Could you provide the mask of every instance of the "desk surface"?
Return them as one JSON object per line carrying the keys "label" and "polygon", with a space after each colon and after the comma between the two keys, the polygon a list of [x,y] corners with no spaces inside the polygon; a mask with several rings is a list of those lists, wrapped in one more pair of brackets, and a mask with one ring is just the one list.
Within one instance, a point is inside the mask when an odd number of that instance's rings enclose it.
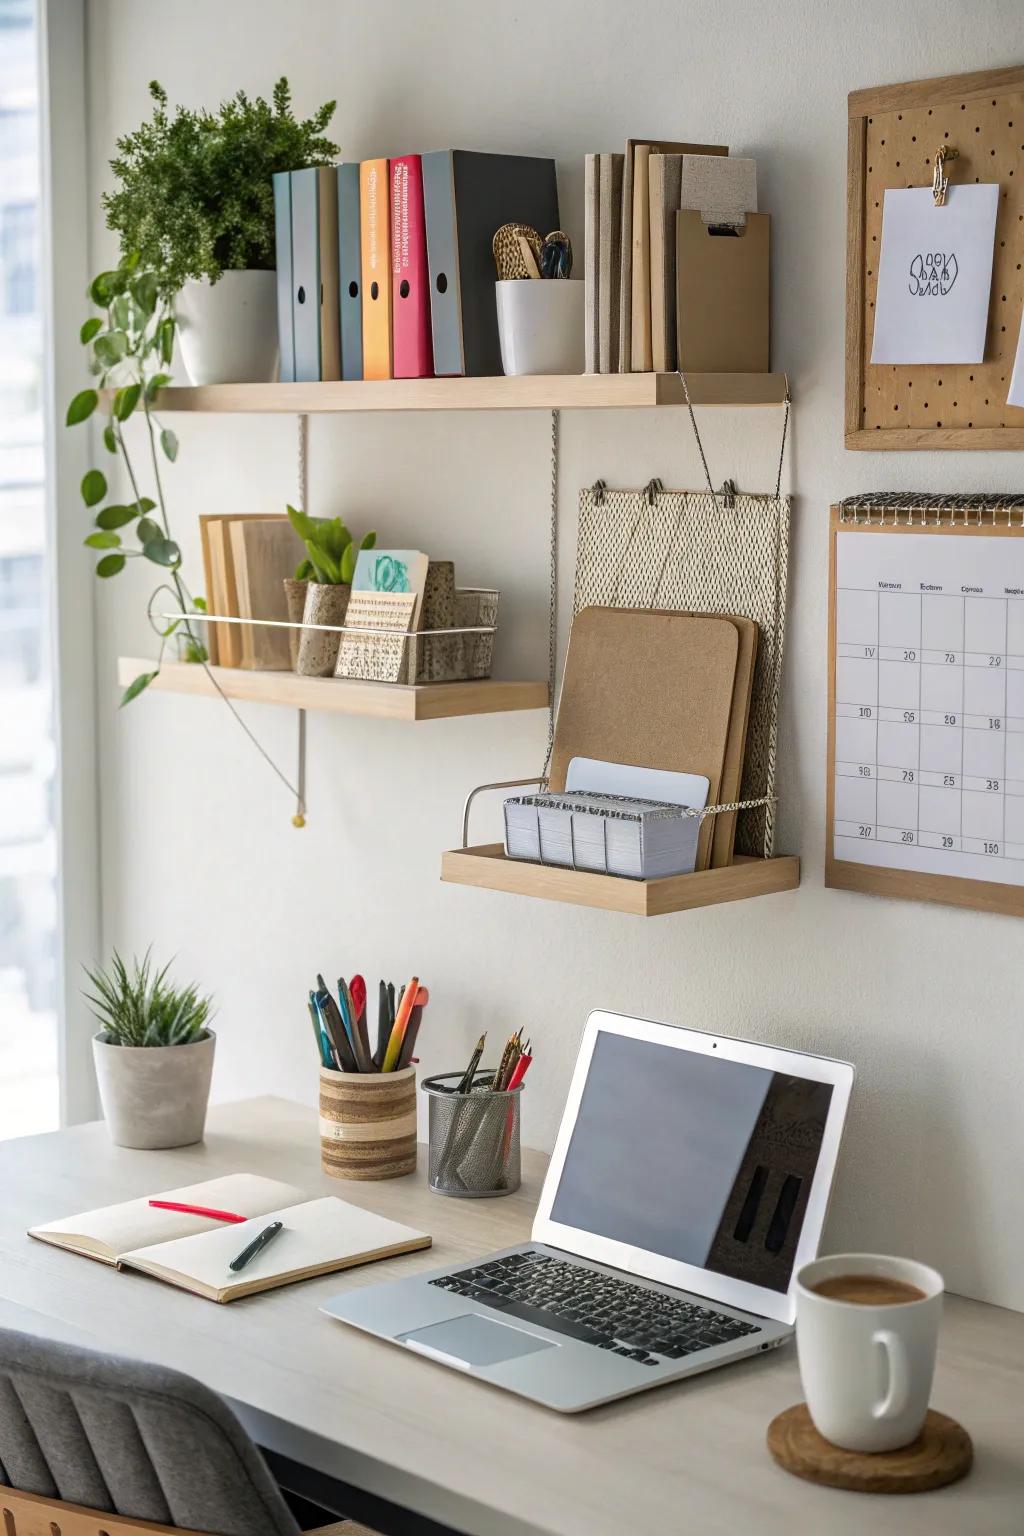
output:
{"label": "desk surface", "polygon": [[[377,1184],[344,1183],[320,1174],[314,1110],[265,1097],[211,1110],[205,1145],[168,1152],[135,1152],[112,1147],[101,1122],[0,1144],[0,1322],[158,1360],[199,1377],[231,1400],[256,1438],[280,1452],[475,1536],[659,1536],[682,1528],[696,1536],[731,1536],[750,1529],[767,1536],[813,1531],[860,1536],[869,1521],[889,1536],[960,1536],[965,1530],[1019,1536],[1024,1498],[1024,1315],[957,1298],[947,1299],[934,1405],[960,1419],[975,1437],[976,1467],[963,1484],[932,1494],[884,1498],[818,1489],[774,1467],[763,1444],[769,1419],[800,1397],[794,1350],[787,1348],[575,1417],[559,1417],[333,1322],[316,1308],[338,1290],[473,1257],[527,1238],[546,1159],[527,1152],[523,1189],[494,1202],[448,1200],[430,1195],[423,1170],[408,1178]],[[218,1307],[146,1277],[116,1271],[25,1237],[28,1225],[242,1168],[277,1176],[316,1193],[331,1193],[433,1232],[434,1249]],[[394,1445],[401,1446],[401,1467],[389,1466]]]}

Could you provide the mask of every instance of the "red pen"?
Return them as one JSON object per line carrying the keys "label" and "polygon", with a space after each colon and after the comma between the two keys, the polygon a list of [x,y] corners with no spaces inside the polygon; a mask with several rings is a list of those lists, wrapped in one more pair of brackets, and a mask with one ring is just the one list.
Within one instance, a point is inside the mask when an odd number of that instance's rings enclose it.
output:
{"label": "red pen", "polygon": [[509,1081],[506,1091],[510,1092],[520,1086],[532,1061],[532,1056],[524,1053],[520,1057]]}
{"label": "red pen", "polygon": [[154,1208],[202,1216],[215,1220],[233,1223],[245,1222],[248,1218],[242,1215],[218,1209],[199,1206],[186,1203],[156,1199],[150,1199],[148,1203]]}

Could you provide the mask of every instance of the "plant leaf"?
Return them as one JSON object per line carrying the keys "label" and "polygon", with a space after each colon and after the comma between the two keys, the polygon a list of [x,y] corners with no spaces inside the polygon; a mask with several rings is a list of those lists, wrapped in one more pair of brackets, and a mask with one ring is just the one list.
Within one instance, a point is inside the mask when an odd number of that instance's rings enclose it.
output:
{"label": "plant leaf", "polygon": [[92,316],[84,322],[80,330],[80,341],[83,345],[87,345],[99,332],[104,324],[99,316]]}
{"label": "plant leaf", "polygon": [[66,418],[66,425],[72,426],[88,419],[96,408],[100,397],[95,389],[86,389],[75,395],[68,407]]}
{"label": "plant leaf", "polygon": [[361,542],[361,550],[368,550],[376,546],[376,540],[377,536],[375,531],[369,531],[364,536]]}
{"label": "plant leaf", "polygon": [[181,555],[179,546],[173,541],[161,536],[155,539],[148,540],[143,547],[143,552],[146,558],[164,567],[175,567],[180,563]]}
{"label": "plant leaf", "polygon": [[192,598],[192,604],[194,609],[199,612],[205,614],[208,610],[206,601],[204,597],[197,595]]}
{"label": "plant leaf", "polygon": [[122,328],[98,336],[94,344],[94,352],[97,359],[105,369],[113,368],[124,358],[129,349],[128,337]]}
{"label": "plant leaf", "polygon": [[112,426],[108,423],[104,428],[103,435],[103,439],[106,449],[112,454],[117,454],[117,442],[116,435]]}
{"label": "plant leaf", "polygon": [[340,583],[341,577],[339,565],[321,545],[311,540],[306,540],[306,547],[315,569],[318,579],[325,584],[335,585]]}
{"label": "plant leaf", "polygon": [[342,584],[350,585],[354,574],[358,552],[353,541],[346,548],[341,559],[340,570]]}
{"label": "plant leaf", "polygon": [[209,660],[209,654],[205,646],[195,639],[189,638],[184,647],[183,662],[191,664],[202,664]]}
{"label": "plant leaf", "polygon": [[175,461],[177,457],[179,444],[176,434],[170,429],[165,428],[161,432],[160,437],[161,445],[166,456],[171,462]]}
{"label": "plant leaf", "polygon": [[107,482],[105,476],[97,469],[90,469],[83,478],[80,487],[82,497],[87,508],[98,504],[107,495]]}
{"label": "plant leaf", "polygon": [[310,517],[305,513],[288,505],[286,509],[288,518],[294,530],[303,541],[311,539],[315,540],[318,532],[318,521]]}
{"label": "plant leaf", "polygon": [[95,522],[97,527],[106,530],[111,530],[121,527],[130,522],[138,515],[134,505],[120,505],[112,504],[96,515]]}
{"label": "plant leaf", "polygon": [[104,308],[108,308],[117,293],[123,289],[126,278],[114,271],[108,271],[99,274],[93,281],[89,290],[90,297],[97,306]]}
{"label": "plant leaf", "polygon": [[175,330],[175,321],[169,316],[159,323],[157,337],[161,361],[166,365],[170,365],[172,361]]}
{"label": "plant leaf", "polygon": [[123,553],[113,553],[103,557],[96,566],[96,575],[102,578],[108,578],[117,574],[123,569],[127,559]]}
{"label": "plant leaf", "polygon": [[121,707],[129,703],[146,689],[149,685],[159,674],[159,669],[139,674],[128,686],[124,691],[120,703]]}
{"label": "plant leaf", "polygon": [[110,549],[119,547],[121,543],[120,535],[111,531],[98,531],[87,536],[84,541],[85,546],[96,549]]}
{"label": "plant leaf", "polygon": [[147,383],[145,392],[147,402],[152,403],[158,391],[171,382],[171,375],[161,372],[152,376]]}
{"label": "plant leaf", "polygon": [[120,423],[128,419],[137,406],[141,393],[141,386],[137,384],[132,384],[116,391],[113,406],[114,415]]}
{"label": "plant leaf", "polygon": [[163,529],[159,523],[152,519],[144,516],[140,520],[136,529],[137,536],[144,546],[154,541],[165,537]]}
{"label": "plant leaf", "polygon": [[156,306],[158,295],[158,285],[156,275],[152,272],[144,272],[133,282],[131,291],[135,302],[146,317],[152,314]]}

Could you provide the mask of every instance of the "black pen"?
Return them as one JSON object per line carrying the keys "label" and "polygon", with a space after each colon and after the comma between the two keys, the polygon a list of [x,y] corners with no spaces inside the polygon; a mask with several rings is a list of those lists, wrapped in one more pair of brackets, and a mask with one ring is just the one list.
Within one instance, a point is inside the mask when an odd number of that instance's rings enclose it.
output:
{"label": "black pen", "polygon": [[283,1229],[283,1223],[279,1221],[274,1221],[260,1232],[247,1247],[242,1250],[235,1259],[230,1262],[229,1268],[234,1272],[240,1271],[276,1237]]}

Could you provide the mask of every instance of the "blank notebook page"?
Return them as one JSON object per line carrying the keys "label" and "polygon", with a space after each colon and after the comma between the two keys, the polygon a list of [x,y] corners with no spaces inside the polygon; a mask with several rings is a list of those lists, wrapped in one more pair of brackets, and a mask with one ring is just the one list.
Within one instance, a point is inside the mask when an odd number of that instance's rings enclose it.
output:
{"label": "blank notebook page", "polygon": [[[264,1214],[248,1222],[136,1250],[122,1257],[132,1267],[144,1267],[177,1274],[216,1290],[244,1284],[256,1284],[273,1278],[361,1260],[373,1256],[429,1244],[428,1235],[330,1196]],[[242,1271],[232,1272],[229,1264],[266,1226],[279,1219],[285,1228]]]}

